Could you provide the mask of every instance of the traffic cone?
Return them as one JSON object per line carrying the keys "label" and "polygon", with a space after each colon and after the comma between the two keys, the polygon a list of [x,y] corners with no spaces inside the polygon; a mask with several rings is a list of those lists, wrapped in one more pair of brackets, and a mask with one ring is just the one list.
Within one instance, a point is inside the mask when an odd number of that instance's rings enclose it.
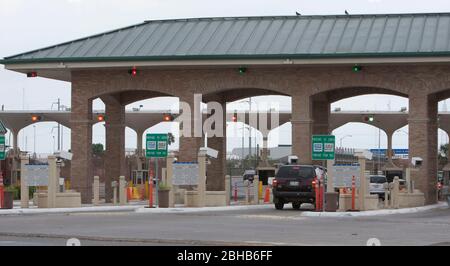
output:
{"label": "traffic cone", "polygon": [[265,191],[264,202],[265,203],[270,203],[270,190],[269,186],[267,186]]}
{"label": "traffic cone", "polygon": [[132,198],[133,187],[132,189],[132,187],[128,187],[127,190],[127,199],[129,202]]}

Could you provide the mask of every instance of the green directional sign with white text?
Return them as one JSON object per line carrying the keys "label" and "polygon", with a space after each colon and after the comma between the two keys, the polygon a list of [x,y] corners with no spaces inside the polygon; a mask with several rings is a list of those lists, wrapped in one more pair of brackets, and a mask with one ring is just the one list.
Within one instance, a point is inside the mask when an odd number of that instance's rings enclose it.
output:
{"label": "green directional sign with white text", "polygon": [[6,152],[5,137],[4,135],[0,135],[0,160],[5,160],[6,156]]}
{"label": "green directional sign with white text", "polygon": [[147,134],[146,139],[146,157],[149,158],[164,158],[168,156],[168,134]]}
{"label": "green directional sign with white text", "polygon": [[335,136],[331,135],[315,135],[313,136],[312,137],[312,160],[334,160],[335,158]]}

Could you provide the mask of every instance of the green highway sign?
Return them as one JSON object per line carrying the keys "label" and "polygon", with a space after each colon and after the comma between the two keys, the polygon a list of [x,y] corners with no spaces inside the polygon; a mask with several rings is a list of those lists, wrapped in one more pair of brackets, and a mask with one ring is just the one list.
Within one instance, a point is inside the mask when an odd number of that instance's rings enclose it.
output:
{"label": "green highway sign", "polygon": [[335,136],[331,135],[313,135],[312,138],[312,160],[334,160],[335,158]]}
{"label": "green highway sign", "polygon": [[6,153],[5,136],[2,134],[0,134],[0,160],[5,160],[6,158]]}
{"label": "green highway sign", "polygon": [[168,156],[168,134],[147,134],[146,139],[146,157],[149,158],[164,158]]}

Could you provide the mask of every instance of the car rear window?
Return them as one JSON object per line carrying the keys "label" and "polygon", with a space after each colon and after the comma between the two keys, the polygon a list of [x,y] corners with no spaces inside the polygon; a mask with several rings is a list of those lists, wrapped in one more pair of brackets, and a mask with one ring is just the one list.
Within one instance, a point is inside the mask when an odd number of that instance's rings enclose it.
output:
{"label": "car rear window", "polygon": [[370,179],[370,183],[375,183],[379,184],[386,183],[387,181],[386,177],[382,176],[371,176]]}
{"label": "car rear window", "polygon": [[276,178],[300,178],[305,179],[314,178],[314,168],[312,167],[291,166],[286,166],[280,168],[276,176]]}

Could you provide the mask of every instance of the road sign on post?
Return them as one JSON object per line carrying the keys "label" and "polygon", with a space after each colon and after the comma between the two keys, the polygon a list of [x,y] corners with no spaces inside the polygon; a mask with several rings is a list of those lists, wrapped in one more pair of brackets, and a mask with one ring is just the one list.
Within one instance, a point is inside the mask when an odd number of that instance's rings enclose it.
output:
{"label": "road sign on post", "polygon": [[335,158],[335,136],[331,135],[314,135],[312,138],[312,160],[334,160]]}
{"label": "road sign on post", "polygon": [[0,160],[5,160],[6,158],[6,153],[5,136],[2,134],[0,134]]}
{"label": "road sign on post", "polygon": [[149,158],[163,158],[167,157],[168,153],[168,134],[147,134],[146,139],[146,157]]}
{"label": "road sign on post", "polygon": [[[158,191],[159,187],[158,182],[159,178],[158,177],[158,158],[166,158],[168,155],[168,134],[147,134],[146,139],[146,157],[150,159],[151,158],[156,158],[155,163],[155,176],[153,177],[156,182],[155,184],[156,190],[156,194],[155,203],[157,207],[159,205],[158,198]],[[153,179],[152,181],[150,176],[149,184],[153,184]],[[150,198],[150,208],[153,207]],[[150,191],[152,188],[150,185]],[[148,194],[151,195],[151,193]]]}

